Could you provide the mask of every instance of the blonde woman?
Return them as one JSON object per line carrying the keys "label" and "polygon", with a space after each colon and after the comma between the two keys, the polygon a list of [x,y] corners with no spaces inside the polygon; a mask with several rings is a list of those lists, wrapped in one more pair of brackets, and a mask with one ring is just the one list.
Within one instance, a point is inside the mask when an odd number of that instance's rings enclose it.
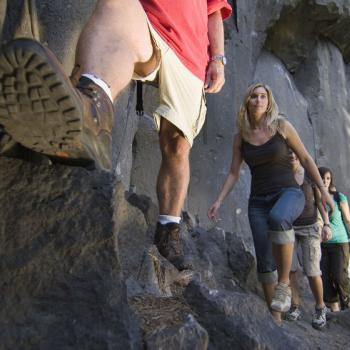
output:
{"label": "blonde woman", "polygon": [[233,147],[233,155],[230,170],[218,196],[208,211],[208,216],[211,220],[216,218],[223,201],[239,179],[240,169],[243,160],[248,164],[252,177],[248,214],[256,252],[258,277],[262,285],[266,301],[276,321],[281,323],[281,313],[289,310],[291,302],[291,291],[289,285],[289,275],[291,266],[294,242],[293,222],[302,212],[305,201],[303,193],[295,180],[290,157],[289,148],[294,151],[316,185],[320,189],[323,206],[328,202],[332,208],[333,203],[324,185],[314,161],[307,151],[294,127],[280,115],[271,90],[267,85],[259,83],[249,87],[239,111],[237,121],[238,133],[234,136]]}

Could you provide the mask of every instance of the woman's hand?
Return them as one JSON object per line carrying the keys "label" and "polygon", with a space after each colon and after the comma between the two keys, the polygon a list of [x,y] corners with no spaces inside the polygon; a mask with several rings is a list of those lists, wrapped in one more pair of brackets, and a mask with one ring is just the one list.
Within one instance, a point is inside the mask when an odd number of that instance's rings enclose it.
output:
{"label": "woman's hand", "polygon": [[322,235],[321,233],[322,239],[323,242],[330,240],[332,237],[332,232],[329,226],[325,225],[324,225],[322,229]]}
{"label": "woman's hand", "polygon": [[209,219],[212,220],[218,220],[218,215],[217,217],[218,211],[219,207],[220,209],[221,203],[221,202],[217,200],[213,203],[213,204],[209,209],[207,213]]}
{"label": "woman's hand", "polygon": [[218,210],[226,197],[232,189],[239,178],[240,168],[243,160],[241,153],[241,137],[239,133],[234,136],[233,146],[232,159],[230,170],[225,180],[222,188],[216,200],[208,210],[207,214],[209,219],[217,221],[218,219]]}

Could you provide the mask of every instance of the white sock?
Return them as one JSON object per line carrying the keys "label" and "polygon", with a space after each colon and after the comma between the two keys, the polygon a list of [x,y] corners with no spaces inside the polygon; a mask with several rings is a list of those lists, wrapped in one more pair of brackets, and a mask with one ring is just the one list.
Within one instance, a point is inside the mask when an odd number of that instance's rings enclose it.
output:
{"label": "white sock", "polygon": [[166,215],[159,215],[158,222],[162,224],[163,225],[170,223],[177,223],[179,224],[181,220],[181,217]]}
{"label": "white sock", "polygon": [[111,91],[109,86],[106,82],[92,74],[88,73],[85,73],[81,75],[81,76],[85,77],[91,80],[97,85],[103,89],[110,99],[113,104],[113,100]]}

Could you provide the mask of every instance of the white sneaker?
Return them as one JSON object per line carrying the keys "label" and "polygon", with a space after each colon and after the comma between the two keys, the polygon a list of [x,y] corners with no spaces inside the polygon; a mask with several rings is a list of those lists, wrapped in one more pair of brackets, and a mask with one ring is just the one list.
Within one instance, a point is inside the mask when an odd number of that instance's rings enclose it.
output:
{"label": "white sneaker", "polygon": [[290,309],[291,303],[291,291],[290,286],[284,283],[278,283],[278,284],[275,289],[275,293],[271,303],[271,309],[272,309],[279,312],[286,312]]}

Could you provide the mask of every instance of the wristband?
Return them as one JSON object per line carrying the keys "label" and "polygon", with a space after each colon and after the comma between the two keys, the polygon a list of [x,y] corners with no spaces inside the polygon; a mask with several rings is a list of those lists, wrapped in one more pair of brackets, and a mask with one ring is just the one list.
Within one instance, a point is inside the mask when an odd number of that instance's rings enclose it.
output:
{"label": "wristband", "polygon": [[330,228],[331,228],[331,225],[329,223],[325,223],[322,225]]}

